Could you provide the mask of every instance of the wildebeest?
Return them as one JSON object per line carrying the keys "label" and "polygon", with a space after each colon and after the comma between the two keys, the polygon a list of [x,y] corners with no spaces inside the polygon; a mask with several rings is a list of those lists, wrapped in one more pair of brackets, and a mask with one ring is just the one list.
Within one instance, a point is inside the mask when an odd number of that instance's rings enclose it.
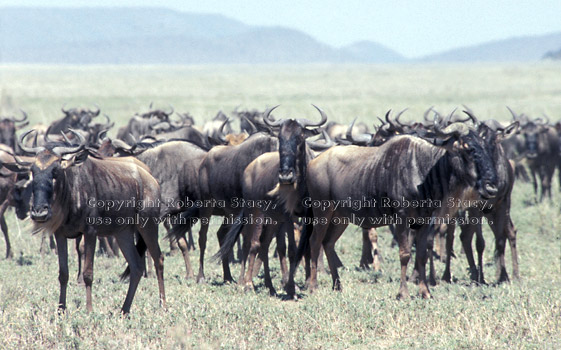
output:
{"label": "wildebeest", "polygon": [[[495,197],[486,199],[478,205],[467,208],[460,216],[458,222],[461,229],[461,240],[469,265],[472,280],[481,283],[485,283],[483,271],[483,251],[485,247],[482,231],[483,216],[486,218],[495,236],[496,249],[495,249],[498,260],[499,283],[510,280],[506,271],[505,256],[505,245],[508,238],[511,249],[513,268],[513,274],[514,278],[519,278],[518,263],[518,256],[516,246],[516,231],[510,215],[511,195],[514,183],[514,170],[502,147],[503,141],[515,134],[519,125],[517,121],[506,127],[499,126],[495,129],[489,128],[490,123],[483,123],[477,124],[477,119],[473,116],[478,132],[483,138],[487,149],[496,169],[497,179],[497,192]],[[447,282],[451,281],[450,267],[451,253],[455,225],[451,224],[447,229],[446,245],[446,267],[442,279]],[[478,254],[478,263],[476,267],[471,244],[474,234],[476,234],[476,246]]]}
{"label": "wildebeest", "polygon": [[58,135],[61,132],[66,132],[70,128],[74,129],[87,130],[88,127],[93,118],[97,117],[100,113],[100,109],[97,106],[95,110],[86,109],[82,108],[77,108],[65,109],[64,107],[60,108],[65,115],[64,117],[54,121],[50,124],[49,131],[50,133]]}
{"label": "wildebeest", "polygon": [[13,116],[0,118],[0,143],[9,146],[13,150],[17,152],[16,143],[16,131],[28,125],[29,123],[27,114],[22,110],[23,117],[21,119],[17,119]]}
{"label": "wildebeest", "polygon": [[[551,200],[551,186],[553,174],[561,159],[560,150],[560,141],[557,132],[553,126],[548,125],[547,121],[541,118],[530,119],[526,118],[527,122],[521,125],[520,133],[524,136],[524,155],[527,161],[536,196],[539,194],[539,202],[546,196]],[[520,118],[509,108],[515,120]],[[541,186],[541,193],[537,190]],[[538,186],[538,178],[541,185]]]}
{"label": "wildebeest", "polygon": [[[278,141],[276,137],[268,134],[259,132],[252,135],[239,145],[231,146],[215,146],[206,155],[201,164],[199,171],[199,186],[201,199],[206,205],[201,208],[191,208],[180,215],[181,222],[172,229],[171,235],[177,237],[184,234],[194,223],[193,218],[201,218],[201,228],[199,233],[200,263],[197,281],[202,283],[205,279],[204,272],[204,257],[209,223],[212,215],[220,215],[232,219],[238,215],[241,209],[232,199],[242,197],[241,179],[244,171],[248,164],[261,154],[277,150]],[[220,245],[231,224],[224,222],[220,227],[217,233]],[[229,267],[228,259],[223,258],[224,280],[233,281]],[[270,113],[270,108],[266,113]]]}
{"label": "wildebeest", "polygon": [[[268,251],[271,240],[276,234],[278,243],[282,248],[278,250],[283,276],[283,283],[287,282],[287,271],[283,253],[284,232],[288,232],[289,244],[289,255],[292,264],[295,251],[295,244],[293,232],[293,220],[298,216],[304,216],[306,212],[298,203],[300,199],[307,195],[305,181],[306,165],[314,156],[313,151],[307,146],[306,139],[319,133],[319,127],[327,122],[327,115],[317,107],[322,119],[318,122],[313,122],[306,119],[281,119],[272,121],[265,117],[263,121],[271,127],[278,127],[279,151],[264,153],[251,162],[244,171],[242,181],[242,198],[250,203],[270,203],[266,205],[256,205],[244,209],[242,215],[250,219],[244,230],[244,256],[248,256],[248,267],[244,277],[244,270],[245,266],[243,262],[239,283],[244,285],[246,289],[253,289],[253,277],[255,258],[259,255],[264,264],[265,272],[265,284],[271,294],[276,293],[270,278],[268,263]],[[234,225],[227,237],[221,253],[224,259],[241,228]],[[322,146],[329,148],[329,144]]]}
{"label": "wildebeest", "polygon": [[[158,243],[157,225],[153,219],[159,217],[159,208],[154,205],[160,197],[159,184],[147,171],[133,162],[112,158],[99,159],[94,157],[85,149],[85,139],[76,132],[76,137],[81,141],[79,146],[61,146],[57,144],[47,144],[42,147],[29,148],[21,144],[30,131],[21,136],[20,145],[24,151],[36,155],[33,162],[26,163],[18,162],[10,165],[15,171],[30,171],[32,175],[32,203],[30,215],[37,229],[53,233],[57,242],[60,288],[59,309],[66,309],[66,292],[68,280],[68,264],[67,239],[76,237],[83,234],[85,242],[85,264],[83,276],[86,287],[86,305],[88,311],[92,311],[91,289],[93,280],[93,263],[97,236],[114,235],[128,263],[130,271],[130,283],[122,310],[125,315],[129,312],[136,290],[144,269],[144,263],[141,257],[142,246],[147,247],[154,261],[159,287],[160,303],[165,306],[165,295],[163,275],[163,258]],[[127,202],[119,207],[107,205],[117,198]],[[134,241],[134,232],[139,232],[138,251]]]}
{"label": "wildebeest", "polygon": [[[401,282],[398,297],[403,298],[409,295],[406,282],[406,271],[410,256],[410,244],[407,236],[408,228],[416,230],[416,264],[419,274],[419,287],[423,297],[431,297],[426,281],[425,269],[428,241],[436,219],[455,214],[459,208],[438,204],[447,202],[448,198],[471,200],[482,198],[493,198],[497,192],[497,174],[491,158],[480,135],[461,123],[453,123],[443,128],[450,118],[442,123],[435,122],[435,131],[440,140],[437,145],[420,138],[406,135],[391,138],[379,147],[340,146],[331,148],[309,163],[307,177],[307,183],[310,194],[309,205],[313,207],[314,227],[310,238],[311,252],[311,273],[308,286],[312,292],[317,288],[317,262],[320,245],[324,247],[332,276],[334,289],[341,289],[341,284],[337,270],[338,260],[333,246],[350,222],[365,228],[378,227],[395,223],[400,250]],[[418,205],[391,205],[396,202],[413,201]],[[350,200],[356,205],[340,205]],[[326,203],[319,206],[314,203]]]}
{"label": "wildebeest", "polygon": [[127,125],[118,129],[117,138],[124,141],[128,144],[133,144],[144,135],[153,135],[155,133],[152,129],[158,125],[164,126],[161,131],[170,131],[170,125],[169,116],[174,112],[172,107],[171,111],[165,111],[158,109],[152,110],[152,104],[150,104],[150,111],[142,114],[136,114],[129,120]]}

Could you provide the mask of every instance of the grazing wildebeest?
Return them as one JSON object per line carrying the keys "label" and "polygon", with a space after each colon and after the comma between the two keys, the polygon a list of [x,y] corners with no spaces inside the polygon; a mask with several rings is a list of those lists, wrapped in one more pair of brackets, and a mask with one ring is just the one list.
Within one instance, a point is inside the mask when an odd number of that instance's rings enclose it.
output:
{"label": "grazing wildebeest", "polygon": [[[307,174],[307,183],[310,194],[309,205],[313,208],[314,226],[310,239],[311,253],[311,273],[308,285],[311,291],[317,290],[317,262],[320,246],[324,247],[333,281],[333,288],[339,290],[341,285],[337,269],[338,260],[333,246],[350,222],[365,228],[372,228],[395,224],[400,249],[401,281],[398,297],[403,298],[409,295],[406,282],[406,271],[410,256],[410,244],[407,236],[408,228],[416,230],[416,266],[418,270],[420,291],[423,297],[431,297],[426,280],[425,267],[429,242],[435,219],[453,215],[460,208],[437,204],[446,203],[449,198],[463,200],[474,200],[482,198],[493,198],[497,192],[497,177],[494,165],[480,135],[461,123],[453,123],[443,128],[449,122],[449,118],[442,123],[435,122],[435,133],[439,136],[438,145],[417,137],[405,135],[391,138],[379,147],[340,146],[331,148],[310,162]],[[415,200],[416,205],[398,204],[403,202],[410,203]],[[349,201],[348,205],[340,205]]]}
{"label": "grazing wildebeest", "polygon": [[9,146],[13,150],[17,151],[16,144],[16,131],[28,125],[29,123],[27,114],[22,110],[23,117],[21,119],[17,119],[14,117],[4,117],[0,118],[0,143]]}
{"label": "grazing wildebeest", "polygon": [[[156,180],[142,167],[133,162],[114,158],[94,158],[85,148],[85,138],[76,132],[76,137],[81,141],[79,146],[61,146],[57,144],[47,144],[42,147],[29,148],[23,145],[23,141],[30,131],[21,136],[20,146],[24,151],[36,155],[32,163],[17,162],[9,165],[16,171],[30,171],[32,176],[32,203],[30,215],[37,229],[53,233],[56,239],[59,261],[59,276],[60,286],[59,309],[66,309],[66,292],[68,280],[68,264],[67,239],[76,237],[83,234],[85,242],[85,264],[83,276],[86,287],[86,303],[88,311],[92,311],[91,289],[93,280],[93,265],[96,241],[96,236],[114,235],[128,263],[130,271],[130,283],[122,310],[125,314],[129,313],[136,290],[144,269],[144,263],[134,242],[135,231],[139,233],[139,246],[145,245],[153,258],[159,286],[159,302],[165,307],[165,295],[163,275],[163,258],[158,243],[157,225],[153,219],[159,217],[159,209],[155,204],[160,196],[159,186]],[[116,199],[126,201],[120,206],[110,206]]]}

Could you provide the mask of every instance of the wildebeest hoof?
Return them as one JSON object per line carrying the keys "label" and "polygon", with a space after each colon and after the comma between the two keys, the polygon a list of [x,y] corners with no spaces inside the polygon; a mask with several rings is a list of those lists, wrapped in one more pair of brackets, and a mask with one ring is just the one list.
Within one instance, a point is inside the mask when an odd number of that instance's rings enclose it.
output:
{"label": "wildebeest hoof", "polygon": [[445,273],[442,277],[441,280],[447,283],[451,283],[451,275],[449,273]]}

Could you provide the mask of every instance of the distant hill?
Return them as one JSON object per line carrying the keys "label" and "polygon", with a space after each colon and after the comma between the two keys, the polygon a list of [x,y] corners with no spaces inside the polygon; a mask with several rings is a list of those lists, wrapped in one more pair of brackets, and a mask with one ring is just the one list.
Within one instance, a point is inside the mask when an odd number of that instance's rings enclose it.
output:
{"label": "distant hill", "polygon": [[342,51],[347,53],[351,56],[354,57],[356,62],[371,63],[403,62],[407,59],[395,51],[380,44],[369,41],[361,41],[341,48]]}
{"label": "distant hill", "polygon": [[124,64],[133,63],[175,64],[234,63],[295,63],[318,62],[393,62],[404,59],[398,54],[375,43],[359,43],[343,49],[338,49],[319,42],[305,33],[284,27],[255,27],[218,15],[185,13],[159,8],[31,8],[9,7],[0,9],[0,62],[93,64],[98,63]]}
{"label": "distant hill", "polygon": [[561,47],[561,33],[555,33],[541,36],[516,37],[508,39],[489,42],[478,45],[460,48],[424,57],[418,60],[424,62],[530,62],[540,60],[547,52],[557,49]]}
{"label": "distant hill", "polygon": [[546,53],[543,57],[544,59],[561,60],[561,48],[555,51],[553,51],[553,50]]}

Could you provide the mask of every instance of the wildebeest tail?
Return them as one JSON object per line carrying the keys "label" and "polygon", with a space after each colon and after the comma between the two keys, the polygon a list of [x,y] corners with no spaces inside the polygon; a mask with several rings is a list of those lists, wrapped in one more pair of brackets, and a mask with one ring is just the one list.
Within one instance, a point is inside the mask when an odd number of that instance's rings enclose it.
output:
{"label": "wildebeest tail", "polygon": [[172,228],[168,234],[165,238],[168,239],[177,239],[184,236],[187,232],[197,222],[199,214],[199,208],[192,207],[180,213],[179,213],[175,219],[175,222],[172,222]]}
{"label": "wildebeest tail", "polygon": [[230,229],[226,234],[219,250],[216,254],[213,255],[212,260],[219,260],[228,257],[233,249],[236,242],[242,231],[244,224],[242,219],[244,215],[244,210],[242,210],[237,216],[233,224]]}
{"label": "wildebeest tail", "polygon": [[[147,249],[147,246],[145,242],[140,234],[136,234],[137,239],[136,248],[136,249],[144,263],[144,260]],[[120,280],[123,281],[129,277],[130,275],[130,266],[127,266],[127,267],[120,277]]]}
{"label": "wildebeest tail", "polygon": [[309,242],[310,238],[313,231],[313,213],[312,208],[308,208],[306,213],[306,217],[304,219],[304,224],[302,229],[299,243],[295,258],[295,263],[298,264],[307,250],[310,248]]}

